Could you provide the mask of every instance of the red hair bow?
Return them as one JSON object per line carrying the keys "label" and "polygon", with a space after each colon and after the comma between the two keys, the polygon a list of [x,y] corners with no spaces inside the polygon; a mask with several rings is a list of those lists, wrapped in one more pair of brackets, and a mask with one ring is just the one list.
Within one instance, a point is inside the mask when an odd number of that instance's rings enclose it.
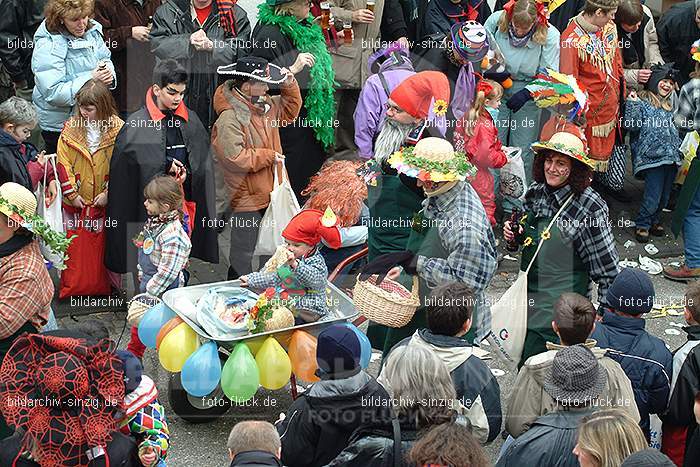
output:
{"label": "red hair bow", "polygon": [[[548,23],[547,14],[545,8],[544,2],[539,0],[535,0],[536,8],[536,22],[546,27]],[[516,0],[510,0],[503,8],[506,13],[509,20],[512,20],[513,9],[516,3]]]}
{"label": "red hair bow", "polygon": [[485,96],[489,96],[493,91],[493,87],[489,82],[482,80],[480,80],[477,85],[476,87],[476,91],[477,93],[483,91],[485,95]]}

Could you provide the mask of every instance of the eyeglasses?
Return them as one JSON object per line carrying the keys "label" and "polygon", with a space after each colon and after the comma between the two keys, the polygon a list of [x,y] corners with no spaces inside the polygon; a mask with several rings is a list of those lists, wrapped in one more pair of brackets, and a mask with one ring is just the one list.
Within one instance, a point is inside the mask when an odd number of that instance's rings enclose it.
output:
{"label": "eyeglasses", "polygon": [[399,107],[388,102],[384,104],[384,106],[388,113],[389,109],[395,113],[401,113],[406,112]]}

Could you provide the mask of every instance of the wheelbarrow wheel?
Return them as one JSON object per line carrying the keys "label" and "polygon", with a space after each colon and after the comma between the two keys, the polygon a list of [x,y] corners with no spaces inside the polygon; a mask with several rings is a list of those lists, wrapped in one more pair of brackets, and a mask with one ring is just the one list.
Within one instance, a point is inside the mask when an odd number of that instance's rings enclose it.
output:
{"label": "wheelbarrow wheel", "polygon": [[[224,394],[220,384],[210,395],[203,397],[198,397],[192,396],[187,393],[182,385],[181,378],[181,373],[170,373],[168,388],[168,397],[173,412],[183,419],[191,423],[206,423],[214,420],[224,415],[233,406],[229,398]],[[220,358],[224,358],[223,365],[225,358],[220,355]]]}

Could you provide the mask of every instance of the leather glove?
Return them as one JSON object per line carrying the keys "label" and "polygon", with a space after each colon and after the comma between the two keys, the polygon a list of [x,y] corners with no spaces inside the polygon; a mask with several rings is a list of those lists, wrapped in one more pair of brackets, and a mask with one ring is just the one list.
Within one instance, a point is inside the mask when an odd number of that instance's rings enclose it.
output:
{"label": "leather glove", "polygon": [[402,266],[406,272],[411,275],[416,275],[417,257],[413,252],[407,251],[391,253],[381,255],[363,267],[360,276],[360,280],[367,280],[370,276],[375,274],[379,275],[377,283],[381,283],[384,279],[389,270],[396,266]]}
{"label": "leather glove", "polygon": [[506,106],[514,113],[521,109],[527,102],[533,99],[531,93],[526,89],[522,89],[516,93],[506,102]]}

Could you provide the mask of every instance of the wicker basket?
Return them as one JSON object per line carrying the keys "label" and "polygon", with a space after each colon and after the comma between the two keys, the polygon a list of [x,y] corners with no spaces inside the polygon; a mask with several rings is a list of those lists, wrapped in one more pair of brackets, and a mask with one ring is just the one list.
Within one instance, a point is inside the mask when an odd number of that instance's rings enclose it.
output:
{"label": "wicker basket", "polygon": [[374,275],[367,282],[358,280],[353,290],[353,303],[359,312],[373,322],[393,328],[400,328],[409,323],[420,305],[420,300],[418,294],[418,278],[414,274],[412,288],[410,292],[398,282],[386,278],[378,287],[375,283],[378,276]]}
{"label": "wicker basket", "polygon": [[127,321],[130,326],[138,326],[142,317],[149,309],[162,302],[160,299],[151,295],[146,293],[135,295],[129,303],[127,315]]}

